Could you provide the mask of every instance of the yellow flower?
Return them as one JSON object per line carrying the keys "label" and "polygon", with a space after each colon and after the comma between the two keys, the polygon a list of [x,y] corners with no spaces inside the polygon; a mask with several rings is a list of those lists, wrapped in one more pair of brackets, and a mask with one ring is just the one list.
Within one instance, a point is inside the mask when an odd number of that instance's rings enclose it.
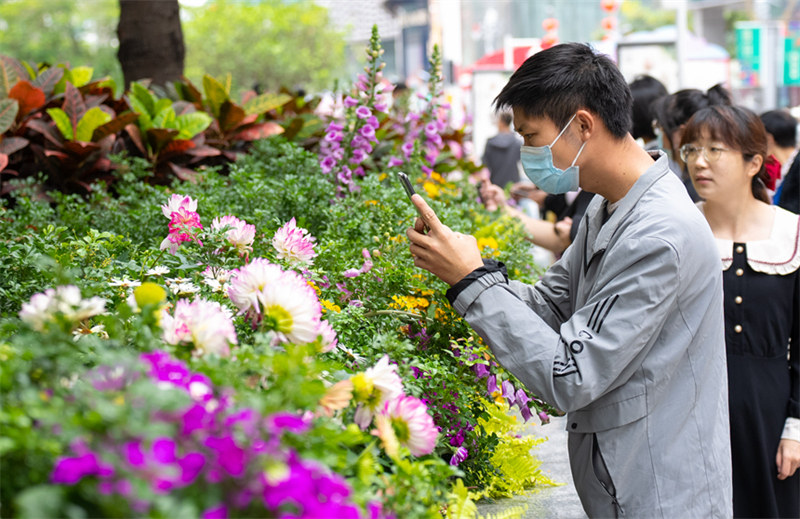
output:
{"label": "yellow flower", "polygon": [[378,201],[376,200],[367,200],[363,203],[366,205],[378,205]]}
{"label": "yellow flower", "polygon": [[438,198],[440,191],[439,187],[432,182],[429,181],[425,181],[422,186],[429,198],[434,199]]}
{"label": "yellow flower", "polygon": [[307,283],[309,286],[313,288],[319,298],[320,293],[321,293],[319,288],[317,286],[312,280],[308,280]]}
{"label": "yellow flower", "polygon": [[482,249],[487,248],[494,250],[498,249],[498,244],[495,238],[491,237],[482,237],[477,240],[478,247],[482,250]]}
{"label": "yellow flower", "polygon": [[158,284],[151,282],[145,282],[134,289],[134,297],[138,306],[142,308],[148,305],[154,305],[160,303],[166,299],[166,291]]}
{"label": "yellow flower", "polygon": [[321,306],[323,307],[323,311],[330,311],[338,313],[341,312],[341,308],[339,306],[328,300],[322,299],[320,299]]}

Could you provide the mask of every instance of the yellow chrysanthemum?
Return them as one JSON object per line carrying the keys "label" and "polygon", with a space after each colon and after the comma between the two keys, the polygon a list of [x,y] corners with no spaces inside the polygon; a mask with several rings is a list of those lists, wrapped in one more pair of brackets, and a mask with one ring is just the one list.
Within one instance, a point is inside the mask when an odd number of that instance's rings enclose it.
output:
{"label": "yellow chrysanthemum", "polygon": [[142,308],[147,305],[154,305],[160,303],[166,299],[166,292],[164,288],[155,283],[149,282],[145,282],[134,289],[134,297],[138,306]]}
{"label": "yellow chrysanthemum", "polygon": [[440,189],[437,185],[429,181],[425,181],[422,186],[429,198],[434,199],[438,198],[440,194]]}
{"label": "yellow chrysanthemum", "polygon": [[363,203],[366,205],[378,205],[378,201],[376,200],[367,200]]}
{"label": "yellow chrysanthemum", "polygon": [[328,300],[322,299],[320,299],[320,303],[323,309],[323,311],[330,311],[338,313],[341,312],[341,308],[339,306],[332,302]]}
{"label": "yellow chrysanthemum", "polygon": [[320,292],[321,294],[320,290],[315,283],[311,280],[307,280],[307,284],[312,288],[313,288],[319,298]]}

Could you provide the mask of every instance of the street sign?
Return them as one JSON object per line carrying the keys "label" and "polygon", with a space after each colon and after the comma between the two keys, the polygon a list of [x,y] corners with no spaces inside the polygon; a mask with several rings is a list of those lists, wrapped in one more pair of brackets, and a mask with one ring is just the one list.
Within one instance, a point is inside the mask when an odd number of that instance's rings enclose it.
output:
{"label": "street sign", "polygon": [[791,22],[787,27],[784,50],[783,84],[789,86],[800,86],[800,22]]}

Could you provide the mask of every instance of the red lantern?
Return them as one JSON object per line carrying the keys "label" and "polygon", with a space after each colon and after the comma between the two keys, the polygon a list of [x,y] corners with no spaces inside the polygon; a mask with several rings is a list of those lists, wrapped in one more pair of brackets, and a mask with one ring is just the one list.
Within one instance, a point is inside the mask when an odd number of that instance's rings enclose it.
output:
{"label": "red lantern", "polygon": [[617,7],[617,1],[615,0],[601,0],[601,6],[604,11],[609,12],[609,13],[614,11]]}
{"label": "red lantern", "polygon": [[617,17],[609,16],[602,19],[601,24],[602,28],[607,31],[612,31],[616,29],[617,23]]}
{"label": "red lantern", "polygon": [[551,34],[546,34],[541,40],[541,47],[543,50],[552,47],[558,43],[558,36]]}
{"label": "red lantern", "polygon": [[547,18],[543,20],[542,25],[543,29],[548,32],[556,30],[558,28],[559,24],[558,20],[555,18]]}

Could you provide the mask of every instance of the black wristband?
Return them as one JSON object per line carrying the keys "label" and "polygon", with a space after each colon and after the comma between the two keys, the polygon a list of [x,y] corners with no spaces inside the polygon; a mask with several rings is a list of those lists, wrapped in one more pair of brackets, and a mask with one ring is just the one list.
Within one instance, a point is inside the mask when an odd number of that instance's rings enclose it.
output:
{"label": "black wristband", "polygon": [[452,305],[460,293],[472,283],[484,275],[494,272],[501,272],[508,283],[507,269],[503,263],[495,260],[483,258],[484,265],[475,269],[447,290],[446,296],[451,305]]}

